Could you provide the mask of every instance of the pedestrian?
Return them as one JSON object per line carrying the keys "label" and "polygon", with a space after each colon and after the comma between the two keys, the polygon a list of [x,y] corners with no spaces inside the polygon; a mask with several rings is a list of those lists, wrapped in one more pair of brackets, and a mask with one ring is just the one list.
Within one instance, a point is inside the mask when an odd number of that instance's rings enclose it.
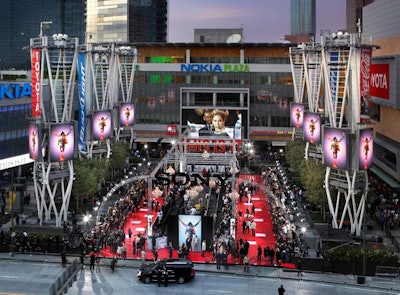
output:
{"label": "pedestrian", "polygon": [[169,258],[172,258],[173,256],[173,249],[172,242],[169,242],[168,250],[169,252]]}
{"label": "pedestrian", "polygon": [[130,241],[132,236],[132,231],[130,227],[128,230],[128,235]]}
{"label": "pedestrian", "polygon": [[300,276],[302,276],[302,269],[301,260],[299,257],[297,264],[297,272],[298,270],[297,274],[298,278]]}
{"label": "pedestrian", "polygon": [[203,240],[201,248],[202,251],[202,255],[200,256],[204,257],[206,249],[206,240]]}
{"label": "pedestrian", "polygon": [[163,271],[164,281],[164,287],[167,287],[168,285],[168,271],[164,265]]}
{"label": "pedestrian", "polygon": [[118,256],[114,255],[111,261],[110,267],[112,271],[113,272],[114,272],[116,264],[117,264],[117,257]]}
{"label": "pedestrian", "polygon": [[142,264],[144,264],[146,260],[146,251],[143,249],[141,252],[141,258]]}
{"label": "pedestrian", "polygon": [[283,286],[282,284],[278,289],[278,294],[280,295],[284,295],[285,291],[284,287]]}
{"label": "pedestrian", "polygon": [[64,247],[61,253],[62,266],[65,267],[66,267],[67,261],[66,252],[66,248]]}
{"label": "pedestrian", "polygon": [[158,259],[158,252],[157,248],[153,248],[153,251],[154,261],[157,261]]}
{"label": "pedestrian", "polygon": [[262,253],[263,253],[262,249],[260,245],[258,245],[257,252],[257,262],[261,262]]}
{"label": "pedestrian", "polygon": [[92,252],[90,256],[90,270],[94,270],[95,264],[95,262],[96,256],[94,252]]}
{"label": "pedestrian", "polygon": [[161,285],[162,278],[163,272],[163,271],[160,266],[159,266],[157,270],[157,277],[158,287],[162,286]]}
{"label": "pedestrian", "polygon": [[244,272],[247,272],[248,274],[249,270],[249,266],[250,260],[248,255],[246,254],[243,259],[244,268]]}
{"label": "pedestrian", "polygon": [[95,263],[96,265],[96,271],[99,271],[100,273],[100,256],[97,256],[96,259]]}

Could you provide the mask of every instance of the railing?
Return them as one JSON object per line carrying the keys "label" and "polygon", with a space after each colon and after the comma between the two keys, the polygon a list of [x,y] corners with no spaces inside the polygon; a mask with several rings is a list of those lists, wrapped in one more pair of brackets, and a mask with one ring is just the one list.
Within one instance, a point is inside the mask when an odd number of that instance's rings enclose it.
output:
{"label": "railing", "polygon": [[63,294],[67,293],[68,288],[72,286],[72,285],[75,280],[76,282],[77,274],[81,269],[81,265],[79,263],[77,258],[73,260],[71,264],[66,267],[64,271],[55,281],[50,287],[49,290],[49,294],[52,295],[56,295]]}

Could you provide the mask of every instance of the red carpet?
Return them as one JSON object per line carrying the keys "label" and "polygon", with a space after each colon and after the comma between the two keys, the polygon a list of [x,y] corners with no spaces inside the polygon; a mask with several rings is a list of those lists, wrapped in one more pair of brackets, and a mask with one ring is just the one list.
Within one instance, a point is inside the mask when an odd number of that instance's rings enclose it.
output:
{"label": "red carpet", "polygon": [[[258,265],[271,266],[268,257],[261,256],[261,261],[257,261],[257,249],[259,244],[263,250],[267,245],[271,248],[275,249],[276,238],[273,232],[273,225],[265,193],[262,189],[262,180],[260,175],[241,175],[238,180],[238,184],[243,181],[247,182],[250,181],[254,184],[257,183],[258,188],[252,198],[251,203],[248,203],[247,197],[243,197],[242,202],[237,201],[237,207],[236,209],[238,221],[236,235],[236,240],[241,238],[248,241],[250,245],[249,254],[251,265]],[[132,251],[132,242],[138,234],[144,234],[147,226],[146,222],[148,214],[148,208],[141,208],[139,211],[129,215],[127,218],[124,232],[126,233],[125,244],[127,248],[127,258],[142,258]],[[242,222],[248,208],[251,213],[253,203],[255,208],[255,213],[252,217],[256,223],[256,231],[254,236],[250,230],[248,233],[243,233],[242,226]],[[212,262],[212,253],[208,250],[203,258],[200,251],[198,252],[190,252],[188,258],[197,263],[203,263]],[[169,257],[167,248],[158,249],[158,258],[161,259]],[[109,248],[101,250],[101,255],[109,258],[112,254]],[[228,259],[228,264],[240,264],[239,259],[230,256]],[[154,256],[151,250],[146,251],[146,260],[153,260]],[[295,268],[295,265],[291,263],[282,263],[280,266],[287,268]],[[129,228],[134,232],[130,241],[127,233]],[[155,210],[153,210],[153,223],[157,215]],[[173,257],[178,257],[176,249],[173,254]],[[242,217],[239,216],[239,211],[242,211]],[[146,242],[146,249],[147,249],[147,240]]]}

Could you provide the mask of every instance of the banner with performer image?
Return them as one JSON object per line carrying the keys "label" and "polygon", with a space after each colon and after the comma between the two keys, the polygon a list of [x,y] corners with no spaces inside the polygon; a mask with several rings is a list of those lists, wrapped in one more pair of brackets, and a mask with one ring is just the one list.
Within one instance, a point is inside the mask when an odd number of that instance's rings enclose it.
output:
{"label": "banner with performer image", "polygon": [[135,116],[134,104],[132,103],[122,103],[119,110],[119,115],[120,127],[130,127],[134,125],[134,114]]}
{"label": "banner with performer image", "polygon": [[364,129],[360,130],[359,139],[359,170],[364,170],[368,169],[372,166],[373,154],[373,145],[374,147],[373,138],[373,129],[371,128],[366,128],[368,129]]}
{"label": "banner with performer image", "polygon": [[304,112],[303,133],[303,137],[304,141],[315,144],[317,144],[321,143],[321,116],[317,113],[308,112]]}
{"label": "banner with performer image", "polygon": [[41,154],[42,156],[41,149],[41,131],[38,124],[34,123],[29,123],[28,128],[28,132],[29,132],[28,136],[29,142],[29,155],[31,159],[39,161],[41,160]]}
{"label": "banner with performer image", "polygon": [[346,129],[340,128],[324,127],[323,146],[323,154],[324,164],[335,169],[345,170],[349,170],[349,155],[348,157],[349,149],[348,130]]}
{"label": "banner with performer image", "polygon": [[112,128],[111,124],[112,122],[111,117],[111,113],[108,109],[103,111],[95,111],[93,115],[93,124],[92,128],[93,136],[93,140],[100,140],[109,139],[111,136],[112,132]]}
{"label": "banner with performer image", "polygon": [[301,128],[303,127],[304,119],[305,104],[297,103],[292,102],[290,105],[290,126],[297,128]]}
{"label": "banner with performer image", "polygon": [[75,140],[74,123],[63,123],[51,125],[50,129],[49,144],[49,150],[50,162],[66,161],[74,159],[75,154]]}
{"label": "banner with performer image", "polygon": [[178,236],[179,246],[185,244],[188,249],[194,251],[200,251],[200,247],[202,239],[202,222],[201,224],[202,219],[201,215],[179,215],[178,218],[179,222],[178,229]]}

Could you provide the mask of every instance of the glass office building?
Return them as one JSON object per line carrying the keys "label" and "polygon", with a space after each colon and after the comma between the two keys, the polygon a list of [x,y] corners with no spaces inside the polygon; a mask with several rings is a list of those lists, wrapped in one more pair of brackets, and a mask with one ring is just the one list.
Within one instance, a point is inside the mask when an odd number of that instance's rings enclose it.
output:
{"label": "glass office building", "polygon": [[17,1],[11,0],[1,0],[1,7],[3,11],[2,18],[2,24],[0,28],[0,37],[2,41],[2,45],[0,48],[0,69],[30,69],[30,57],[29,52],[30,38],[34,38],[38,36],[40,32],[40,23],[46,21],[51,21],[52,23],[45,31],[46,35],[51,35],[61,33],[84,40],[85,28],[85,22],[86,0],[38,0],[34,1],[22,0]]}
{"label": "glass office building", "polygon": [[315,35],[316,31],[316,0],[291,0],[291,35],[301,35],[299,34]]}

